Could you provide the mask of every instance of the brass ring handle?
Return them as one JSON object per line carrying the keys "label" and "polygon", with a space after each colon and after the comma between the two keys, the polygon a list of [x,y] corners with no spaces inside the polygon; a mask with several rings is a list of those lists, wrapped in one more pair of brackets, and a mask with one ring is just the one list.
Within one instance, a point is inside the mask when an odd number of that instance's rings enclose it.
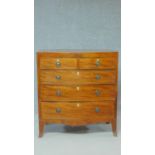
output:
{"label": "brass ring handle", "polygon": [[56,67],[60,67],[61,66],[61,62],[58,61],[55,63]]}
{"label": "brass ring handle", "polygon": [[100,112],[100,108],[98,107],[96,107],[95,110],[97,113]]}
{"label": "brass ring handle", "polygon": [[56,91],[56,96],[61,96],[61,91],[59,90]]}
{"label": "brass ring handle", "polygon": [[56,75],[56,77],[54,77],[58,80],[61,80],[61,76],[60,75]]}
{"label": "brass ring handle", "polygon": [[96,96],[100,96],[101,92],[100,90],[96,90]]}
{"label": "brass ring handle", "polygon": [[61,112],[61,108],[56,108],[56,113],[60,113]]}
{"label": "brass ring handle", "polygon": [[101,76],[100,75],[96,75],[96,80],[102,79],[101,78]]}
{"label": "brass ring handle", "polygon": [[101,63],[99,59],[96,60],[96,65],[97,67],[101,65]]}

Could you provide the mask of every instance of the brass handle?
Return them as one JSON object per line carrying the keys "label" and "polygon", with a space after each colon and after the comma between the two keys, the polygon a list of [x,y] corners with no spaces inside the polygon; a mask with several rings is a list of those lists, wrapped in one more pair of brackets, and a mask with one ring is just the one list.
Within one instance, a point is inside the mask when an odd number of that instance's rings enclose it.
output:
{"label": "brass handle", "polygon": [[96,65],[97,67],[101,65],[101,63],[99,59],[96,60]]}
{"label": "brass handle", "polygon": [[60,74],[59,76],[58,74],[55,78],[58,80],[62,79],[61,78]]}
{"label": "brass handle", "polygon": [[56,67],[60,67],[61,66],[61,62],[58,61],[55,63]]}
{"label": "brass handle", "polygon": [[96,90],[96,96],[100,96],[101,92],[100,90]]}
{"label": "brass handle", "polygon": [[96,75],[96,80],[102,79],[101,78],[101,76],[100,75]]}
{"label": "brass handle", "polygon": [[61,91],[59,90],[56,91],[56,96],[61,96]]}
{"label": "brass handle", "polygon": [[100,112],[100,108],[98,107],[97,106],[95,110],[97,113]]}
{"label": "brass handle", "polygon": [[61,112],[61,108],[56,108],[56,113],[60,113]]}

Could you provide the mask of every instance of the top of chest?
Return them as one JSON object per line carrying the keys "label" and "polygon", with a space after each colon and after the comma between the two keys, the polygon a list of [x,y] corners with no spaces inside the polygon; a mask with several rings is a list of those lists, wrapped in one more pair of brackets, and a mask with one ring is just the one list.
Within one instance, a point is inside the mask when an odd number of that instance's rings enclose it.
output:
{"label": "top of chest", "polygon": [[39,68],[42,69],[115,69],[117,65],[118,61],[118,52],[116,51],[109,52],[95,51],[54,51],[53,52],[47,51],[41,51],[37,53],[38,65]]}

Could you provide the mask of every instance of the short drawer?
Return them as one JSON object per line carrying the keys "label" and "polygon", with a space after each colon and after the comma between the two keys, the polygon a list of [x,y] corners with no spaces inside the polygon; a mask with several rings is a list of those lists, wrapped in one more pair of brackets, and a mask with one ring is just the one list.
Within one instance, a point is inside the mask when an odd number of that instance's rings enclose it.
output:
{"label": "short drawer", "polygon": [[112,57],[106,57],[104,58],[80,58],[79,61],[79,68],[82,69],[115,69],[117,64],[116,59]]}
{"label": "short drawer", "polygon": [[41,96],[41,101],[97,101],[108,100],[112,100],[115,98],[116,94],[116,89],[114,85],[83,85],[77,86],[79,85],[73,86],[61,86],[45,85],[41,85],[41,91],[40,98]]}
{"label": "short drawer", "polygon": [[57,58],[45,57],[41,57],[40,62],[40,69],[76,69],[77,67],[77,59],[75,58]]}
{"label": "short drawer", "polygon": [[100,118],[107,117],[114,117],[114,102],[112,101],[105,101],[101,102],[64,102],[41,102],[41,115],[42,119],[79,119],[89,118],[92,117],[92,118],[97,117],[102,117]]}
{"label": "short drawer", "polygon": [[80,84],[115,84],[116,82],[116,71],[114,70],[90,70],[92,71],[88,70],[41,70],[40,75],[40,80],[42,84],[54,84],[63,85]]}

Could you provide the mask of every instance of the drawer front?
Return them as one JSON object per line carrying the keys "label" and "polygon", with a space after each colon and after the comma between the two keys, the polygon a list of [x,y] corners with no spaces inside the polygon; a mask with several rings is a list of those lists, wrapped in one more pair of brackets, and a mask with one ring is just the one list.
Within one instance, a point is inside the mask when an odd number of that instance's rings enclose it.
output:
{"label": "drawer front", "polygon": [[78,71],[74,70],[67,71],[65,70],[41,70],[40,75],[40,80],[42,84],[57,84],[61,85],[70,84],[114,84],[116,81],[116,75],[115,71],[111,70],[107,70],[103,71],[97,70],[99,71],[93,70],[89,71],[83,70]]}
{"label": "drawer front", "polygon": [[108,58],[104,57],[106,58],[80,58],[79,61],[79,68],[82,69],[112,69],[116,68],[116,63],[117,65],[116,59],[112,57],[106,57]]}
{"label": "drawer front", "polygon": [[102,118],[109,117],[114,117],[114,105],[113,101],[106,101],[102,102],[65,102],[41,102],[41,115],[42,119],[78,119],[83,118],[81,119],[93,117],[91,118],[98,117]]}
{"label": "drawer front", "polygon": [[41,92],[40,97],[41,95],[41,101],[97,101],[108,100],[112,100],[115,98],[116,94],[116,89],[114,85],[92,85],[84,86],[86,85],[78,86],[59,86],[45,85],[41,85]]}
{"label": "drawer front", "polygon": [[75,58],[54,58],[48,57],[44,57],[40,59],[40,69],[76,69],[77,67],[77,59]]}

